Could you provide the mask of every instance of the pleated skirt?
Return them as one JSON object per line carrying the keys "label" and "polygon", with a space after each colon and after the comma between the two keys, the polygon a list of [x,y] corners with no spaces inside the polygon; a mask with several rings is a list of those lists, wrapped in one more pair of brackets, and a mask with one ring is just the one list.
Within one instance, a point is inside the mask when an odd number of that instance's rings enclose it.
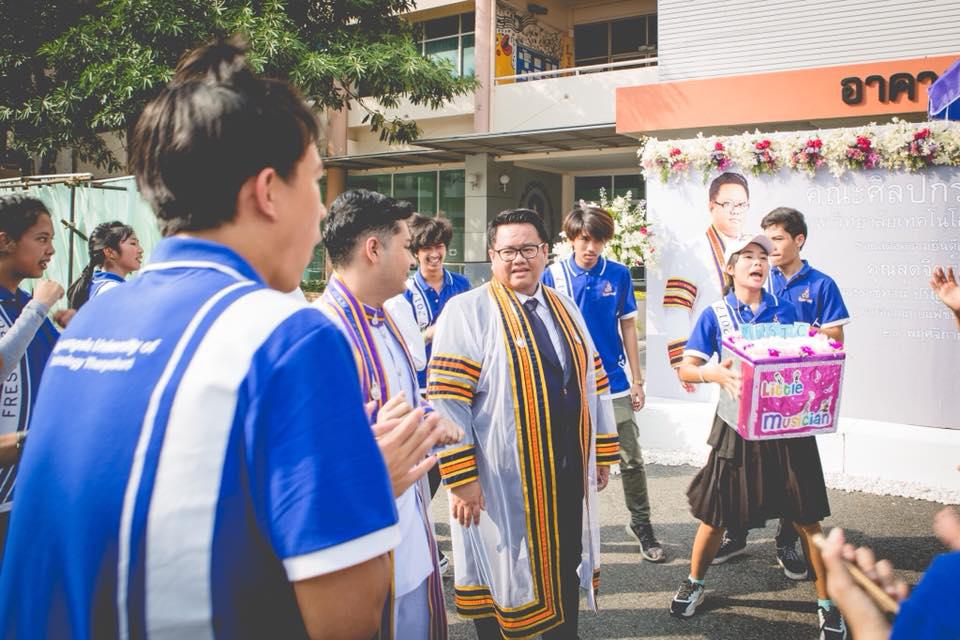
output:
{"label": "pleated skirt", "polygon": [[831,515],[819,453],[815,437],[747,441],[716,415],[708,442],[712,448],[706,464],[691,482],[687,494],[692,514],[701,521],[712,526],[741,530],[764,527],[767,520],[781,518],[802,524],[813,524]]}

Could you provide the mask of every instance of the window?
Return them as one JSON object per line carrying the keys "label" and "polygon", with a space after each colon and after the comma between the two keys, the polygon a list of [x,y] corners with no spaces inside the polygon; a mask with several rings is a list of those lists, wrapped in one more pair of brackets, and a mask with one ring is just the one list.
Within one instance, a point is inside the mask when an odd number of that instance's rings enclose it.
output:
{"label": "window", "polygon": [[621,175],[581,176],[574,177],[574,203],[578,204],[581,199],[587,202],[600,202],[600,188],[604,189],[609,200],[617,196],[625,196],[629,190],[633,200],[640,200],[645,198],[645,184],[640,174],[625,174]]}
{"label": "window", "polygon": [[475,14],[471,12],[422,22],[417,25],[419,45],[424,56],[434,60],[445,60],[449,61],[456,75],[465,77],[475,75],[475,38],[474,34]]}
{"label": "window", "polygon": [[455,264],[464,262],[465,200],[465,171],[461,169],[389,174],[368,174],[356,175],[348,174],[346,184],[347,188],[363,188],[377,191],[398,200],[404,200],[410,202],[418,214],[430,216],[441,215],[449,219],[453,227],[453,235],[447,255],[447,262]]}
{"label": "window", "polygon": [[576,66],[584,66],[651,57],[657,55],[657,14],[652,14],[604,22],[592,23],[574,26],[574,54]]}

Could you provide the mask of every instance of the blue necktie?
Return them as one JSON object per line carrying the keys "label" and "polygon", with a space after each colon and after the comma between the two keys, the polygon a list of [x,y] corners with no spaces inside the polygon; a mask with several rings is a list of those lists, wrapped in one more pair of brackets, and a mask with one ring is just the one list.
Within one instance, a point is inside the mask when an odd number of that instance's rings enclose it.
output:
{"label": "blue necktie", "polygon": [[545,324],[537,312],[538,300],[531,298],[523,303],[528,320],[530,323],[540,354],[548,359],[550,363],[558,369],[562,371],[562,366]]}

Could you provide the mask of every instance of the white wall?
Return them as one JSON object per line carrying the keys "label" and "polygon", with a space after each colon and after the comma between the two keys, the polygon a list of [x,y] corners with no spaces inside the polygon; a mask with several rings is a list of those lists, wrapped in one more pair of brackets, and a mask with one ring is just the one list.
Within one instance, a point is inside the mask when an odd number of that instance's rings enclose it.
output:
{"label": "white wall", "polygon": [[655,83],[658,79],[657,67],[644,67],[557,78],[549,78],[494,86],[491,130],[497,132],[552,128],[611,123],[615,122],[616,87]]}
{"label": "white wall", "polygon": [[[960,2],[952,0],[763,0],[659,0],[659,56],[662,81],[885,60],[950,54],[960,50]],[[797,97],[802,98],[802,87],[797,87]]]}

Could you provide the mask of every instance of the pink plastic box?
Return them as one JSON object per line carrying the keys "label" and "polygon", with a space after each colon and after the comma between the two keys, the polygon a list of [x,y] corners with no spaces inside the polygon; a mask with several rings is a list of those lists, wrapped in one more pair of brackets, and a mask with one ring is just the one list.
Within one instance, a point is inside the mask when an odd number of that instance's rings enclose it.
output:
{"label": "pink plastic box", "polygon": [[719,416],[745,439],[754,440],[798,437],[836,432],[845,359],[843,352],[805,356],[782,356],[753,359],[725,337],[722,347],[722,360],[733,359],[733,369],[741,372],[742,388],[740,399],[736,400],[722,390],[718,410]]}

